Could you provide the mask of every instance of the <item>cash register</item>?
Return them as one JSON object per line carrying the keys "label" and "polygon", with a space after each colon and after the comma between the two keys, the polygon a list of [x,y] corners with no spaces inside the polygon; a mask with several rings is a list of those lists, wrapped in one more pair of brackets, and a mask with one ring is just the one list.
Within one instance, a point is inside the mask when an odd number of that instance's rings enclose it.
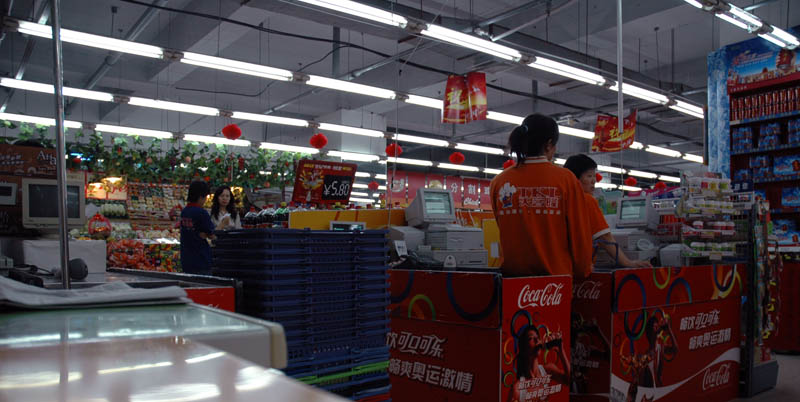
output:
{"label": "cash register", "polygon": [[[653,205],[651,195],[633,197],[628,197],[621,200],[614,219],[608,219],[611,232],[619,247],[619,252],[624,252],[627,257],[633,260],[650,260],[658,255],[657,239],[651,234],[658,226],[659,216]],[[596,266],[618,266],[617,256],[609,255],[604,248],[598,246],[597,257],[595,262]]]}
{"label": "cash register", "polygon": [[458,267],[486,267],[488,263],[488,254],[483,245],[483,231],[478,228],[465,227],[454,223],[456,219],[455,214],[455,204],[450,191],[434,189],[418,189],[417,196],[405,211],[405,217],[409,226],[392,226],[389,231],[389,239],[394,240],[401,240],[405,242],[408,251],[412,251],[421,256],[428,257],[441,262],[453,264]]}

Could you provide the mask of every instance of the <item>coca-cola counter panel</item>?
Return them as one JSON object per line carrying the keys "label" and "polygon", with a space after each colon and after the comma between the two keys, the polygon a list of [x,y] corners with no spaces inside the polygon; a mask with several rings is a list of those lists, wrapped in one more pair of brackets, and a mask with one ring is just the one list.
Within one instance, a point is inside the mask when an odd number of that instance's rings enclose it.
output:
{"label": "coca-cola counter panel", "polygon": [[392,382],[392,399],[396,401],[442,400],[463,401],[530,401],[534,400],[567,401],[569,397],[568,379],[570,375],[569,345],[570,337],[569,315],[571,300],[571,276],[503,278],[498,273],[390,270],[392,330],[387,339],[391,354],[389,371]]}
{"label": "coca-cola counter panel", "polygon": [[736,398],[738,392],[741,268],[731,265],[618,270],[611,273],[595,273],[585,280],[575,284],[573,303],[573,373],[572,391],[574,400],[650,401],[655,400],[687,400],[724,401]]}

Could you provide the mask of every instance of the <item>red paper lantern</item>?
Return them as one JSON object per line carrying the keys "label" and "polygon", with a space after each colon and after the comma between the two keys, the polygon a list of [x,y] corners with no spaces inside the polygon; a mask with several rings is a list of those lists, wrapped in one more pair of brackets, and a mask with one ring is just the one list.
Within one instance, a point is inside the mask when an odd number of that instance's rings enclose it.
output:
{"label": "red paper lantern", "polygon": [[388,156],[393,157],[397,157],[403,153],[402,147],[399,145],[395,143],[391,143],[386,147],[385,151],[387,155]]}
{"label": "red paper lantern", "polygon": [[654,185],[654,188],[657,190],[663,190],[667,188],[667,186],[664,182],[660,181]]}
{"label": "red paper lantern", "polygon": [[514,160],[510,159],[509,159],[502,164],[504,170],[512,167],[516,165],[515,164]]}
{"label": "red paper lantern", "polygon": [[222,130],[222,134],[228,139],[233,140],[238,139],[242,134],[242,130],[235,124],[230,124],[225,126]]}
{"label": "red paper lantern", "polygon": [[454,164],[461,164],[465,161],[465,157],[463,153],[459,152],[453,152],[449,157],[449,161]]}
{"label": "red paper lantern", "polygon": [[328,141],[327,137],[323,134],[321,133],[317,133],[310,138],[309,142],[311,146],[317,149],[321,149],[327,145]]}
{"label": "red paper lantern", "polygon": [[603,178],[603,177],[600,173],[596,173],[596,176],[595,177],[597,182],[601,182]]}
{"label": "red paper lantern", "polygon": [[635,186],[637,183],[638,182],[636,178],[632,177],[629,177],[625,179],[624,184],[628,186]]}
{"label": "red paper lantern", "polygon": [[368,189],[372,191],[376,191],[379,187],[379,183],[378,183],[374,180],[369,183],[368,184]]}

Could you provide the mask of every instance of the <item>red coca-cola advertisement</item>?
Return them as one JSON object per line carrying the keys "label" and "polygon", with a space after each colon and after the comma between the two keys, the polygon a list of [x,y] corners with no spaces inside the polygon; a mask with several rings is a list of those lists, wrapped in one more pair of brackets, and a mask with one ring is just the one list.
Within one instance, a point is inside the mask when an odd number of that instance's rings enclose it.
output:
{"label": "red coca-cola advertisement", "polygon": [[480,206],[480,179],[468,178],[464,177],[463,179],[463,192],[462,207],[468,209],[478,209]]}
{"label": "red coca-cola advertisement", "polygon": [[469,106],[470,110],[469,117],[470,121],[487,120],[488,108],[486,82],[486,77],[485,73],[479,72],[471,72],[467,74],[466,79],[469,95]]}
{"label": "red coca-cola advertisement", "polygon": [[442,116],[442,123],[466,124],[469,120],[469,91],[465,77],[460,75],[449,75],[446,85],[444,103],[444,108]]}
{"label": "red coca-cola advertisement", "polygon": [[611,350],[610,335],[612,331],[612,317],[610,309],[613,296],[613,274],[607,273],[595,272],[585,279],[580,281],[576,281],[573,287],[571,326],[572,383],[570,389],[572,399],[586,401],[607,401],[610,387],[611,360]]}
{"label": "red coca-cola advertisement", "polygon": [[413,201],[417,194],[417,190],[421,188],[425,188],[426,182],[426,176],[424,173],[414,172],[407,172],[407,182],[408,202],[409,204]]}
{"label": "red coca-cola advertisement", "polygon": [[462,202],[462,178],[458,176],[446,176],[445,181],[445,186],[448,191],[452,194],[453,200],[455,206],[460,207]]}
{"label": "red coca-cola advertisement", "polygon": [[569,316],[572,292],[571,287],[573,279],[569,276],[549,276],[545,277],[510,278],[503,279],[502,364],[502,388],[501,401],[569,401],[569,380],[571,375],[570,354],[570,320]]}

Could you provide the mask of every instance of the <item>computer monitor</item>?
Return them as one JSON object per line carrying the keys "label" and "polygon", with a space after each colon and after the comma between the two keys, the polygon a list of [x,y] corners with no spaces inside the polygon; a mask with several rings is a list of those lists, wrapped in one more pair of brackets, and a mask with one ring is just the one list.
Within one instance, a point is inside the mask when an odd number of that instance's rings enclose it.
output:
{"label": "computer monitor", "polygon": [[637,197],[632,197],[624,198],[620,201],[620,205],[618,209],[616,227],[619,228],[656,228],[658,221],[658,217],[652,205],[652,200],[650,196],[641,196]]}
{"label": "computer monitor", "polygon": [[[23,178],[22,183],[22,201],[23,227],[31,229],[59,229],[57,181],[53,179]],[[66,184],[67,194],[67,221],[69,227],[81,227],[86,223],[85,210],[85,191],[83,182],[68,180]]]}
{"label": "computer monitor", "polygon": [[435,223],[451,223],[456,220],[454,202],[451,193],[446,190],[418,188],[416,197],[405,211],[406,220],[410,226],[420,226]]}

